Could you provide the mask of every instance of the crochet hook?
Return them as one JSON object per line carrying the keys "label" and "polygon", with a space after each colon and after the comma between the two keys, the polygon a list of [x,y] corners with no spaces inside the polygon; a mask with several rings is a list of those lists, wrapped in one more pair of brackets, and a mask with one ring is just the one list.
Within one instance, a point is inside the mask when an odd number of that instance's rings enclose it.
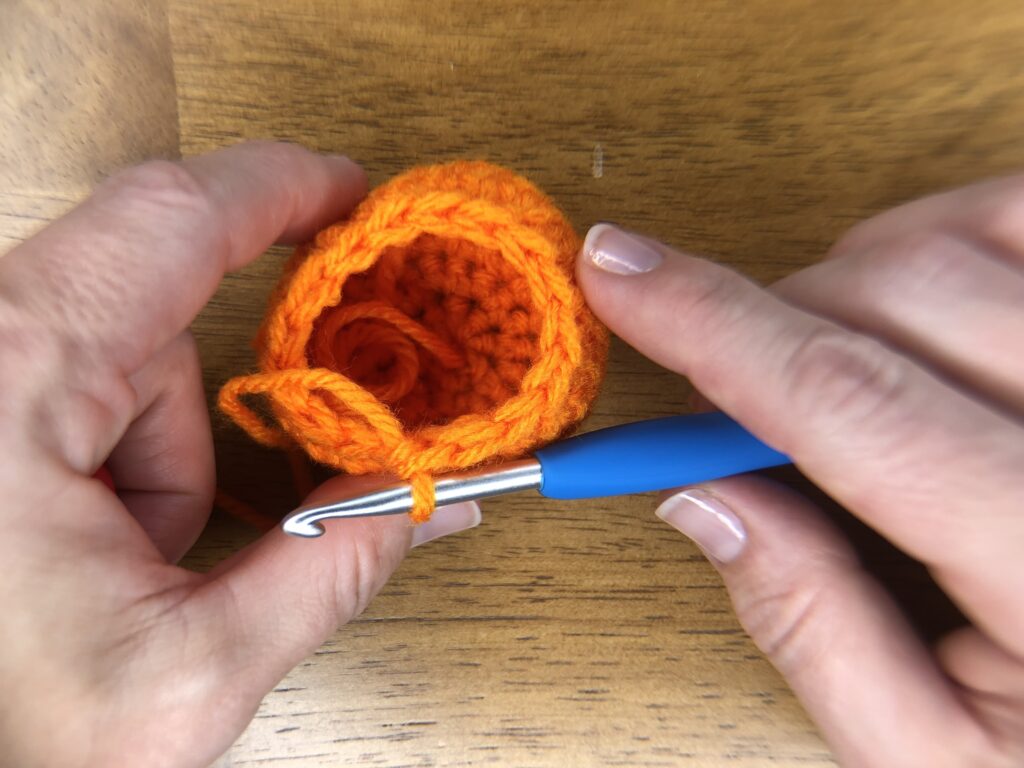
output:
{"label": "crochet hook", "polygon": [[[554,443],[533,453],[533,457],[439,476],[435,481],[436,502],[439,506],[533,489],[553,499],[579,499],[656,491],[790,463],[790,458],[766,445],[725,414],[719,412],[654,419],[597,430]],[[330,503],[301,506],[282,521],[284,532],[309,539],[325,533],[320,521],[328,519],[409,513],[413,505],[409,484],[397,483]]]}

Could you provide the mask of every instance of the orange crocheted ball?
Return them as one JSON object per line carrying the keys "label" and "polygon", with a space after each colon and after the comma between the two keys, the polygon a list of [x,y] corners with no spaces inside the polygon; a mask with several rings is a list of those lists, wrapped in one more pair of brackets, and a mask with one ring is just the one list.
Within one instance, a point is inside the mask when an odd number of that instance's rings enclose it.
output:
{"label": "orange crocheted ball", "polygon": [[[482,162],[460,162],[413,169],[373,191],[349,219],[321,231],[313,242],[299,247],[287,264],[256,341],[260,373],[234,378],[221,389],[219,407],[258,442],[274,446],[300,445],[312,459],[353,474],[388,473],[413,483],[414,521],[426,520],[434,507],[431,475],[523,454],[564,434],[583,418],[597,392],[606,362],[607,332],[586,307],[572,273],[580,239],[555,205],[531,183],[507,170]],[[243,402],[243,395],[266,395],[275,424],[269,423]]]}

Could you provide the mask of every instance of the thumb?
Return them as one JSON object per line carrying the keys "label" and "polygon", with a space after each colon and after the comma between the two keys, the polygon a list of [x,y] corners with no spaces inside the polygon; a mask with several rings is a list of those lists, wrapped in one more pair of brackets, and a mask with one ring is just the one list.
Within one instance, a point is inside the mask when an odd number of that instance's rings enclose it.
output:
{"label": "thumb", "polygon": [[[411,547],[476,526],[481,520],[479,505],[471,502],[437,508],[430,521],[414,527],[406,514],[331,521],[324,536],[313,539],[295,538],[276,528],[211,571],[210,580],[194,597],[194,609],[201,612],[206,626],[214,616],[226,658],[215,659],[222,672],[235,677],[242,671],[259,698],[339,627],[356,617],[379,591]],[[379,485],[381,478],[336,477],[319,487],[307,498],[306,503],[328,501]]]}
{"label": "thumb", "polygon": [[669,494],[657,509],[658,516],[691,538],[705,551],[724,579],[742,625],[785,678],[823,732],[843,766],[933,766],[981,764],[967,758],[982,755],[985,736],[883,587],[861,568],[849,543],[806,498],[763,478],[740,476]]}

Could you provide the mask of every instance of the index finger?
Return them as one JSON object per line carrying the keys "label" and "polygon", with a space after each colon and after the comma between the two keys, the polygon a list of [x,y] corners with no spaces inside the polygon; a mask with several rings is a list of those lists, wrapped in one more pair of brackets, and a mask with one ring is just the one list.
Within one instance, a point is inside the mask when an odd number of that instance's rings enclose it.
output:
{"label": "index finger", "polygon": [[1024,521],[1019,512],[1024,489],[1019,468],[1024,465],[1024,431],[1019,423],[952,387],[879,342],[791,306],[724,268],[599,224],[588,236],[577,273],[591,309],[627,342],[660,363],[689,377],[701,392],[767,442],[787,454],[823,489],[906,551],[934,567],[939,578],[963,607],[1009,646],[1024,652],[1024,615],[1010,611],[1024,588],[1024,565],[1019,556],[1024,540]]}
{"label": "index finger", "polygon": [[1024,263],[1024,173],[988,180],[915,200],[879,214],[856,225],[842,236],[830,252],[830,258],[868,250],[880,244],[893,242],[920,232],[953,233],[971,242],[986,244],[988,251],[1005,259],[1007,263],[1019,267]]}
{"label": "index finger", "polygon": [[0,260],[0,299],[11,303],[38,331],[48,329],[89,352],[88,357],[112,363],[126,376],[136,371],[149,356],[183,331],[214,292],[224,273],[246,264],[276,242],[308,239],[316,230],[346,215],[367,192],[366,175],[358,165],[344,157],[322,156],[294,145],[261,142],[242,144],[179,162],[155,161],[131,168],[111,178],[90,198]]}

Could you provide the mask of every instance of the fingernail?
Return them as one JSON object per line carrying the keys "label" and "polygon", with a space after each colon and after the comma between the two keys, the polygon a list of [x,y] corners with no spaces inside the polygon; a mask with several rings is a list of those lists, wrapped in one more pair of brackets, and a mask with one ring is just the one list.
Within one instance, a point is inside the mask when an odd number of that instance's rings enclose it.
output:
{"label": "fingernail", "polygon": [[747,538],[744,526],[735,513],[716,496],[702,489],[691,489],[669,497],[656,510],[657,516],[693,540],[708,555],[722,563],[729,563],[740,555],[746,544]]}
{"label": "fingernail", "polygon": [[586,236],[583,247],[583,256],[594,266],[604,271],[624,275],[631,275],[645,273],[655,269],[662,261],[662,256],[652,247],[610,224],[600,223],[591,227]]}
{"label": "fingernail", "polygon": [[433,513],[428,521],[414,527],[412,535],[412,547],[416,547],[439,538],[475,527],[481,522],[481,511],[479,505],[474,502],[468,502],[442,507],[438,507]]}

